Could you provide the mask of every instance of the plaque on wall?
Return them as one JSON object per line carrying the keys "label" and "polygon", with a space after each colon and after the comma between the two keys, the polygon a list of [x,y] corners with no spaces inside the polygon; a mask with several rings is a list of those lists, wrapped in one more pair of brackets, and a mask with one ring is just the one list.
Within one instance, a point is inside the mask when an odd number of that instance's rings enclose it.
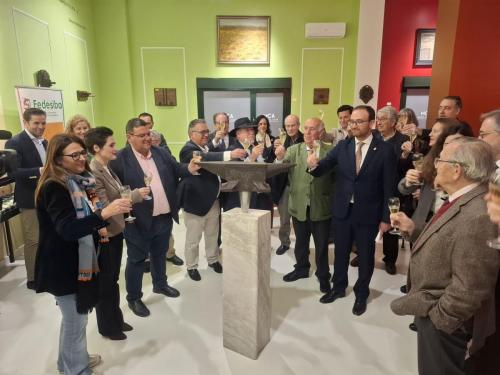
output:
{"label": "plaque on wall", "polygon": [[155,88],[154,90],[155,104],[157,106],[175,106],[177,105],[176,96],[176,89],[174,88]]}
{"label": "plaque on wall", "polygon": [[328,104],[329,102],[329,88],[314,88],[313,104]]}

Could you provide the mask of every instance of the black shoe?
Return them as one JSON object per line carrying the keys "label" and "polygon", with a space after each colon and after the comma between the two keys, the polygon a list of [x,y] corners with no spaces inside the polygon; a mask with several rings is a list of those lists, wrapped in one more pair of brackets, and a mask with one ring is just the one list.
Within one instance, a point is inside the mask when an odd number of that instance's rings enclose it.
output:
{"label": "black shoe", "polygon": [[192,270],[187,270],[188,275],[192,280],[196,281],[200,281],[201,279],[201,277],[197,269],[190,269]]}
{"label": "black shoe", "polygon": [[143,266],[143,272],[146,273],[150,273],[150,260],[148,259],[144,261]]}
{"label": "black shoe", "polygon": [[177,266],[181,266],[185,263],[184,262],[181,258],[176,255],[173,256],[169,258],[166,258],[167,261],[172,263]]}
{"label": "black shoe", "polygon": [[418,330],[417,327],[415,323],[410,323],[409,325],[409,329],[415,332],[419,331]]}
{"label": "black shoe", "polygon": [[319,302],[325,304],[334,302],[336,299],[345,297],[345,291],[343,292],[339,292],[334,290],[330,290],[329,292],[324,295],[320,298]]}
{"label": "black shoe", "polygon": [[330,281],[327,279],[321,279],[319,280],[320,286],[320,291],[323,293],[328,293],[330,292],[332,287],[331,286]]}
{"label": "black shoe", "polygon": [[165,285],[159,288],[153,288],[153,292],[158,294],[162,294],[168,297],[172,297],[173,298],[178,297],[180,296],[180,292],[176,289],[172,287],[171,287],[167,284],[165,284]]}
{"label": "black shoe", "polygon": [[26,285],[28,289],[33,290],[35,290],[35,281],[27,281],[27,285]]}
{"label": "black shoe", "polygon": [[408,290],[407,285],[404,285],[400,287],[400,289],[401,293],[406,294],[408,293]]}
{"label": "black shoe", "polygon": [[213,268],[214,271],[219,274],[223,272],[223,269],[221,264],[218,261],[211,264],[209,264],[209,267]]}
{"label": "black shoe", "polygon": [[119,333],[111,335],[102,335],[105,337],[109,339],[114,341],[118,341],[127,339],[127,335],[122,332]]}
{"label": "black shoe", "polygon": [[122,327],[122,331],[125,332],[132,331],[133,329],[133,327],[127,323],[123,322]]}
{"label": "black shoe", "polygon": [[150,311],[149,310],[141,300],[139,299],[140,300],[130,301],[129,300],[128,305],[134,314],[140,317],[146,317],[150,315]]}
{"label": "black shoe", "polygon": [[286,282],[291,282],[304,278],[308,278],[309,276],[308,272],[306,273],[303,272],[305,271],[299,271],[295,270],[283,276],[283,280]]}
{"label": "black shoe", "polygon": [[395,275],[396,273],[396,267],[394,263],[385,263],[385,269],[387,273],[391,275]]}
{"label": "black shoe", "polygon": [[353,314],[358,316],[363,314],[366,311],[367,305],[365,300],[360,300],[356,299],[352,311]]}
{"label": "black shoe", "polygon": [[356,256],[350,261],[350,265],[353,267],[358,267],[359,265],[359,258],[360,257]]}
{"label": "black shoe", "polygon": [[278,255],[282,255],[288,250],[289,250],[290,247],[285,245],[280,245],[276,251],[277,256]]}

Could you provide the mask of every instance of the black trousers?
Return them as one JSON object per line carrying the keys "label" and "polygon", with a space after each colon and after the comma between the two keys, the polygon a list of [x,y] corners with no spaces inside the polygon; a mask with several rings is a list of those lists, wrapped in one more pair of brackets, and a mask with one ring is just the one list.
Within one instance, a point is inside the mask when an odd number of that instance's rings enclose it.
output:
{"label": "black trousers", "polygon": [[119,278],[122,255],[123,247],[123,234],[118,235],[110,238],[110,242],[101,244],[101,249],[99,257],[100,277],[99,276],[100,294],[100,300],[96,307],[96,314],[99,334],[106,336],[115,335],[122,332],[123,320],[123,315],[120,306],[120,294],[118,282]]}
{"label": "black trousers", "polygon": [[292,216],[292,221],[296,237],[296,240],[294,252],[296,260],[295,269],[305,274],[309,272],[310,265],[309,258],[310,251],[309,250],[310,237],[313,236],[315,247],[315,254],[316,270],[315,275],[322,280],[328,280],[330,277],[328,257],[328,239],[330,223],[330,219],[318,221],[311,221],[308,207],[306,217],[306,221],[300,221]]}
{"label": "black trousers", "polygon": [[467,343],[471,336],[463,330],[459,329],[452,334],[446,333],[437,329],[429,318],[416,317],[415,320],[418,330],[418,365],[419,375],[465,375],[465,358],[467,347]]}
{"label": "black trousers", "polygon": [[383,261],[386,263],[390,263],[394,264],[396,263],[399,251],[399,245],[400,237],[396,235],[391,234],[386,231],[383,235],[383,252],[384,256]]}

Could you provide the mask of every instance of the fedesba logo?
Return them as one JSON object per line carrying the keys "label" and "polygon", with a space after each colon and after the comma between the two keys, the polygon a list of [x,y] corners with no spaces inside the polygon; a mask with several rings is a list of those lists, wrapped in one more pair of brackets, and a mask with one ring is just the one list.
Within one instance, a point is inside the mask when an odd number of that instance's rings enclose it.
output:
{"label": "fedesba logo", "polygon": [[33,99],[31,105],[32,108],[37,108],[46,110],[57,109],[62,109],[63,105],[62,101],[50,100],[39,100]]}

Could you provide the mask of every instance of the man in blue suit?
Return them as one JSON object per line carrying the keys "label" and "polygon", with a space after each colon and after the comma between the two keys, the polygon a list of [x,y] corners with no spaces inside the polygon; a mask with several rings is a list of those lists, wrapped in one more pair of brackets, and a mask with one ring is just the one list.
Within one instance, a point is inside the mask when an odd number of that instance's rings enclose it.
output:
{"label": "man in blue suit", "polygon": [[353,309],[353,314],[360,315],[366,311],[366,302],[369,295],[369,285],[374,269],[375,240],[378,231],[385,232],[390,228],[389,212],[387,204],[388,198],[394,194],[396,166],[396,158],[392,147],[380,139],[373,137],[371,127],[375,119],[375,113],[372,107],[362,105],[354,108],[349,122],[354,137],[342,141],[319,162],[314,153],[308,156],[307,164],[313,176],[321,176],[336,167],[336,187],[333,206],[333,213],[335,233],[335,253],[333,283],[333,289],[319,300],[323,303],[330,303],[344,296],[348,281],[349,256],[353,241],[357,243],[359,260],[358,280],[353,288],[356,298]]}
{"label": "man in blue suit", "polygon": [[24,249],[25,265],[27,272],[27,287],[34,290],[34,271],[36,255],[38,244],[39,231],[37,215],[34,200],[34,194],[45,160],[46,154],[47,142],[43,137],[46,125],[46,114],[43,110],[36,108],[27,108],[23,114],[23,120],[24,130],[6,142],[5,148],[16,150],[17,154],[18,166],[17,170],[10,176],[15,178],[15,189],[14,193],[17,206],[20,210],[23,235],[24,239]]}
{"label": "man in blue suit", "polygon": [[152,200],[145,200],[133,206],[133,215],[136,219],[133,223],[127,224],[124,232],[127,248],[127,264],[125,272],[127,295],[127,300],[130,308],[137,315],[143,317],[147,316],[151,313],[141,300],[142,296],[142,282],[144,262],[147,256],[150,256],[153,292],[163,294],[168,297],[178,297],[181,293],[167,284],[166,269],[166,249],[172,229],[172,220],[178,221],[178,209],[176,195],[176,190],[179,177],[195,173],[200,168],[193,162],[186,164],[179,164],[164,148],[151,146],[150,129],[144,121],[138,118],[130,119],[126,126],[127,139],[130,146],[120,151],[116,160],[111,161],[110,166],[123,184],[130,185],[131,189],[140,188],[145,186],[144,178],[147,173],[153,176],[150,184]]}

